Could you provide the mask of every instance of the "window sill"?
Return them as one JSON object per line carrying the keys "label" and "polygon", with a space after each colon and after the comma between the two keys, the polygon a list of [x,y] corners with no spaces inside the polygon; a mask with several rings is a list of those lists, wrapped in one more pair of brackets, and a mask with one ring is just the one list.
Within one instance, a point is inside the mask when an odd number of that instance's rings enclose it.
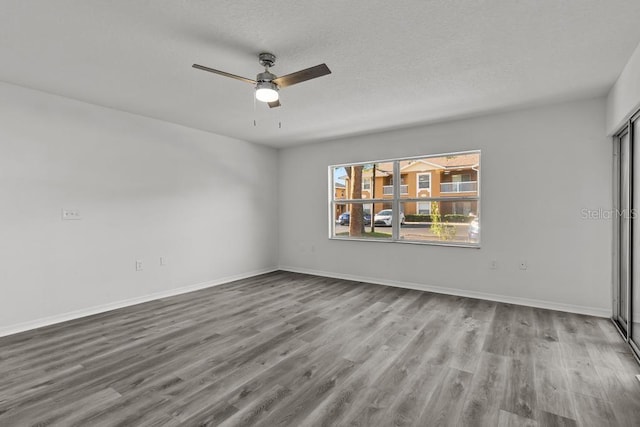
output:
{"label": "window sill", "polygon": [[381,238],[362,238],[348,237],[332,236],[328,239],[333,240],[347,241],[370,242],[391,243],[410,244],[414,245],[437,246],[455,247],[476,249],[480,249],[481,247],[480,243],[451,242],[441,241],[443,242],[435,241],[426,241],[406,240],[402,239],[396,240]]}

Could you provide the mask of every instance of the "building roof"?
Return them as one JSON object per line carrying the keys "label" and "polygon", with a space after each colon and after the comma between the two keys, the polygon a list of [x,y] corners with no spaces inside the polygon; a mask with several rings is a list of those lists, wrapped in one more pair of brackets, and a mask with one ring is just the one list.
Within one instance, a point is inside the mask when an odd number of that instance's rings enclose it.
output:
{"label": "building roof", "polygon": [[436,164],[445,168],[473,167],[478,165],[480,160],[480,153],[473,153],[471,154],[466,154],[451,156],[436,157],[428,158],[426,161],[430,163]]}
{"label": "building roof", "polygon": [[[470,169],[479,165],[480,157],[480,153],[471,153],[469,154],[464,154],[436,157],[428,157],[420,159],[405,160],[400,162],[400,168],[402,172],[424,172],[436,170]],[[376,177],[383,177],[393,175],[393,162],[376,163]],[[368,178],[372,176],[373,172],[373,168],[364,168],[362,176]],[[342,179],[348,180],[349,176],[343,176]]]}

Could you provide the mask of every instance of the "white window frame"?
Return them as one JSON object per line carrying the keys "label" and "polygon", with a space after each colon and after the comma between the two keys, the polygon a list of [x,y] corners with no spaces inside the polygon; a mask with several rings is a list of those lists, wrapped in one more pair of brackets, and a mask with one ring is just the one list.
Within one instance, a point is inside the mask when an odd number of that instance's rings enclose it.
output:
{"label": "white window frame", "polygon": [[[416,187],[418,193],[422,190],[427,190],[431,195],[431,189],[432,179],[431,172],[425,172],[421,173],[417,173],[416,176]],[[420,177],[423,176],[429,176],[429,187],[427,188],[421,188],[420,185]]]}
{"label": "white window frame", "polygon": [[[477,203],[477,210],[475,214],[479,220],[481,211],[480,174],[481,150],[471,150],[467,151],[423,155],[419,156],[339,164],[328,166],[329,186],[332,190],[334,183],[334,170],[337,168],[393,162],[393,198],[386,197],[351,199],[335,199],[333,190],[329,191],[328,209],[329,227],[328,238],[334,240],[365,241],[426,245],[480,248],[480,238],[475,242],[431,240],[405,240],[400,235],[400,215],[393,215],[392,222],[391,238],[356,237],[344,236],[335,235],[335,222],[333,218],[336,204],[365,203],[369,205],[391,203],[393,212],[400,212],[401,204],[416,203],[447,202],[469,201]],[[403,197],[400,191],[401,185],[401,179],[394,179],[401,175],[400,162],[411,160],[422,160],[433,158],[462,155],[477,154],[479,158],[477,173],[477,193],[472,196],[432,196],[431,190],[429,197],[418,197],[419,188],[416,188],[415,197]],[[432,175],[429,180],[429,191],[432,187]],[[372,212],[372,221],[374,221],[375,212]]]}

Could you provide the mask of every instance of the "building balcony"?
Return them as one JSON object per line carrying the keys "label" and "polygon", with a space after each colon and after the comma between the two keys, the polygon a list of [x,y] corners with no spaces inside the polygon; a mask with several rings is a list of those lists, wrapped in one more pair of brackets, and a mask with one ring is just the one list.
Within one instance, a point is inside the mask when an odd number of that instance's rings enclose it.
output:
{"label": "building balcony", "polygon": [[477,181],[465,181],[461,182],[440,183],[440,193],[452,193],[473,192],[477,192]]}
{"label": "building balcony", "polygon": [[[387,186],[383,186],[383,195],[388,196],[394,195],[393,194],[393,185],[385,185]],[[406,194],[408,194],[408,185],[401,185],[400,188],[401,195]]]}

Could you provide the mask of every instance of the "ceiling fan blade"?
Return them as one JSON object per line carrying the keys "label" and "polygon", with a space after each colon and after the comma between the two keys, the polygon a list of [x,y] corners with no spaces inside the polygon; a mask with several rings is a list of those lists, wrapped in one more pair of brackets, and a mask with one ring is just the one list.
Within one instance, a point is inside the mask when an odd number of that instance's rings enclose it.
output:
{"label": "ceiling fan blade", "polygon": [[222,71],[214,69],[204,66],[197,64],[193,64],[192,67],[198,69],[202,70],[228,77],[242,81],[254,85],[258,83],[254,80],[246,78],[236,75]]}
{"label": "ceiling fan blade", "polygon": [[331,73],[330,69],[328,68],[326,64],[322,64],[315,66],[283,76],[277,78],[272,81],[275,83],[281,88],[289,86],[326,75]]}
{"label": "ceiling fan blade", "polygon": [[281,105],[279,99],[278,100],[271,102],[268,103],[269,107],[271,108],[280,107]]}

